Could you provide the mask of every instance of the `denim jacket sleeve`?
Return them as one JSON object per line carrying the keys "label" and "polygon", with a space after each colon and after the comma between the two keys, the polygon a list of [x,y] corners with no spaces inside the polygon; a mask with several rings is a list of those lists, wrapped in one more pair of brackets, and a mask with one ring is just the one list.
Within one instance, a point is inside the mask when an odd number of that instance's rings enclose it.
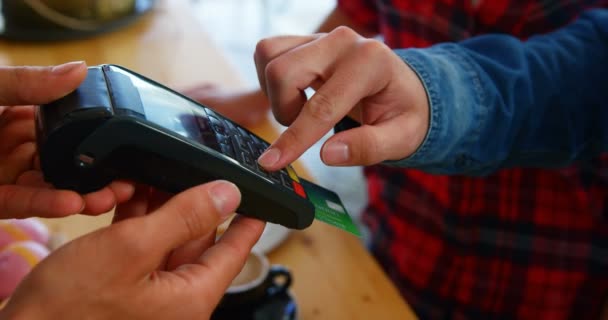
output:
{"label": "denim jacket sleeve", "polygon": [[390,165],[418,168],[434,173],[483,175],[503,167],[558,167],[577,161],[585,161],[608,149],[608,10],[600,9],[586,12],[575,22],[553,33],[534,37],[525,42],[506,35],[491,35],[476,37],[460,43],[446,43],[423,49],[407,49],[394,51],[415,70],[425,86],[430,103],[430,126],[424,141],[415,153],[403,160],[386,162]]}

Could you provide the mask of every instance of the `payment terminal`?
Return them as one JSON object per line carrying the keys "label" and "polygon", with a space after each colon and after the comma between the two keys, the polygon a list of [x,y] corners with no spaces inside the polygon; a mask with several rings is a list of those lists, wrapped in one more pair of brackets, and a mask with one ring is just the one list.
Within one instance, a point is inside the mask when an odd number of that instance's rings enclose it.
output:
{"label": "payment terminal", "polygon": [[229,180],[238,186],[242,194],[242,202],[236,212],[295,229],[308,228],[315,216],[315,209],[309,200],[298,176],[291,166],[276,172],[265,171],[257,163],[257,159],[269,145],[266,141],[216,112],[162,85],[122,67],[114,65],[102,65],[89,68],[87,78],[75,91],[60,99],[39,107],[36,114],[37,140],[42,171],[46,180],[56,187],[86,193],[100,189],[115,179],[128,179],[147,184],[169,192],[177,192],[216,179]]}

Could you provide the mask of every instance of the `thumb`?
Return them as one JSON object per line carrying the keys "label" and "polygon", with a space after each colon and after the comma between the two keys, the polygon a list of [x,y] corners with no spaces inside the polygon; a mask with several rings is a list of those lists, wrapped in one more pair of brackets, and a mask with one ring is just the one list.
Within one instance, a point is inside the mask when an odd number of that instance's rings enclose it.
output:
{"label": "thumb", "polygon": [[86,63],[82,61],[77,61],[56,66],[42,67],[27,66],[11,67],[0,67],[0,105],[25,105],[46,103],[55,100],[64,96],[76,89],[86,76],[87,68]]}
{"label": "thumb", "polygon": [[241,197],[239,190],[234,184],[226,181],[216,181],[189,189],[175,196],[158,209],[146,216],[139,217],[125,220],[110,227],[110,232],[115,234],[112,238],[121,240],[126,255],[131,257],[141,265],[138,269],[139,276],[145,276],[150,272],[157,269],[165,259],[166,255],[174,249],[190,241],[195,240],[216,231],[217,226],[230,216],[238,207]]}
{"label": "thumb", "polygon": [[364,125],[335,134],[325,142],[321,150],[321,158],[325,164],[334,166],[371,165],[387,160],[399,160],[411,155],[419,146],[424,138],[428,127],[423,122],[404,114],[387,121],[372,125]]}

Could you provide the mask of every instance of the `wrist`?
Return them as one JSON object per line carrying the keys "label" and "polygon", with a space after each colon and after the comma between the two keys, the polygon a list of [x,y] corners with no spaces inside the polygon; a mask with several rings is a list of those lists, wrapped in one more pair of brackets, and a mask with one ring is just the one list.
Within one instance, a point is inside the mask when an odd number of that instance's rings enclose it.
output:
{"label": "wrist", "polygon": [[408,157],[388,164],[397,166],[421,169],[431,173],[442,174],[475,173],[475,161],[471,158],[470,153],[482,138],[479,134],[478,128],[482,127],[486,118],[481,100],[483,95],[480,91],[479,81],[476,77],[475,71],[467,57],[453,44],[437,45],[427,49],[404,49],[395,51],[401,58],[415,73],[421,82],[427,95],[429,111],[428,129],[424,138],[416,151]]}

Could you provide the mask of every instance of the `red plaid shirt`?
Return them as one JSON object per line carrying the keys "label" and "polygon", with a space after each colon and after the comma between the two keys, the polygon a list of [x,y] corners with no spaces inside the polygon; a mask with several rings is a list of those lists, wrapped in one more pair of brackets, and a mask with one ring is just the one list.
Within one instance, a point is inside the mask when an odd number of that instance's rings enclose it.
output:
{"label": "red plaid shirt", "polygon": [[[598,319],[608,295],[608,157],[603,157],[593,162],[560,170],[516,169],[503,170],[483,178],[429,175],[418,171],[378,166],[366,168],[370,201],[363,218],[371,232],[371,250],[421,319]],[[608,5],[608,1],[509,0],[339,0],[339,6],[356,24],[381,33],[388,45],[395,48],[428,46],[436,42],[455,41],[483,33],[508,33],[522,38],[556,29],[573,20],[586,8]]]}

